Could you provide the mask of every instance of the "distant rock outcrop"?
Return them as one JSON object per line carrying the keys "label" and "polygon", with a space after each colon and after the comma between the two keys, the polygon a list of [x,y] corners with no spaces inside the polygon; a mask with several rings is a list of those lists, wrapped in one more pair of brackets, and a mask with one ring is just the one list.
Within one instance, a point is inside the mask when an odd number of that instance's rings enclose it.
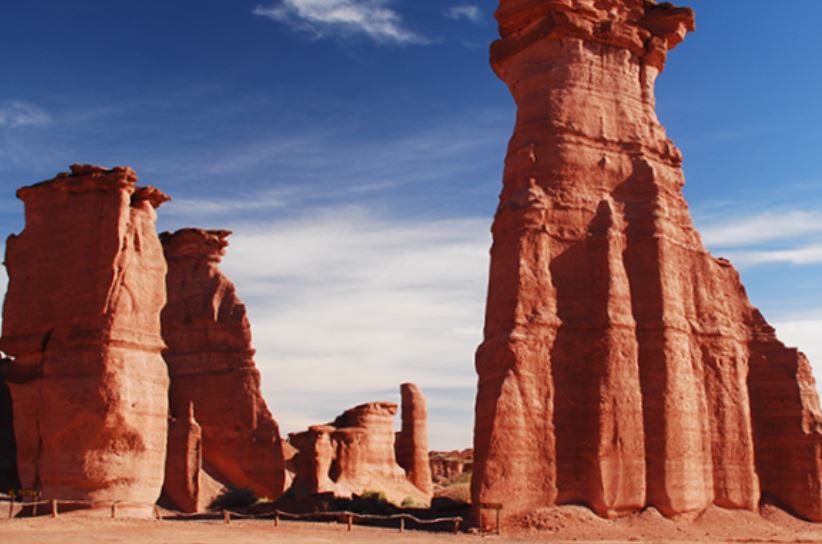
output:
{"label": "distant rock outcrop", "polygon": [[666,515],[703,510],[713,504],[732,509],[755,509],[764,495],[807,519],[822,520],[822,417],[810,367],[804,355],[779,343],[772,329],[749,302],[738,275],[729,262],[710,256],[693,226],[683,194],[682,156],[661,127],[655,112],[654,85],[668,54],[694,27],[693,11],[647,0],[501,0],[497,14],[501,39],[492,46],[492,67],[508,85],[518,107],[515,131],[508,147],[502,192],[495,219],[484,340],[475,357],[479,380],[475,427],[474,503],[502,502],[509,518],[549,505],[585,503],[603,516],[615,516],[653,505]]}
{"label": "distant rock outcrop", "polygon": [[463,475],[470,475],[473,469],[473,450],[469,448],[461,451],[433,451],[429,452],[429,462],[431,469],[432,477],[434,484],[445,484],[456,481]]}
{"label": "distant rock outcrop", "polygon": [[154,503],[160,495],[165,464],[169,377],[161,353],[164,347],[160,329],[160,312],[165,303],[165,261],[155,227],[155,209],[169,198],[155,188],[136,186],[137,178],[132,169],[73,165],[70,173],[16,191],[25,206],[25,229],[7,240],[5,261],[9,278],[3,313],[1,348],[16,358],[8,370],[8,383],[12,394],[20,485],[41,490],[44,498]]}
{"label": "distant rock outcrop", "polygon": [[401,430],[396,436],[396,456],[398,464],[406,471],[407,478],[424,493],[429,496],[433,493],[431,471],[428,456],[428,443],[427,414],[425,398],[418,387],[411,383],[401,384],[401,413],[402,425]]}
{"label": "distant rock outcrop", "polygon": [[382,492],[388,501],[398,505],[404,504],[428,505],[431,499],[431,492],[425,492],[411,481],[403,468],[397,464],[395,453],[395,433],[393,429],[393,419],[397,412],[397,404],[386,402],[375,402],[360,405],[345,412],[330,424],[313,426],[303,432],[290,434],[290,444],[299,450],[293,460],[296,471],[291,490],[297,495],[306,495],[329,492],[339,497],[349,497],[367,492]]}
{"label": "distant rock outcrop", "polygon": [[202,455],[206,472],[217,480],[233,487],[251,489],[257,496],[275,499],[282,494],[284,482],[283,454],[278,425],[269,412],[260,390],[260,375],[254,364],[251,331],[244,306],[238,297],[234,286],[218,268],[231,232],[218,230],[182,229],[174,233],[163,233],[161,237],[168,266],[167,286],[168,302],[162,313],[162,332],[168,348],[164,355],[171,377],[170,400],[172,418],[185,417],[191,404],[202,431]]}

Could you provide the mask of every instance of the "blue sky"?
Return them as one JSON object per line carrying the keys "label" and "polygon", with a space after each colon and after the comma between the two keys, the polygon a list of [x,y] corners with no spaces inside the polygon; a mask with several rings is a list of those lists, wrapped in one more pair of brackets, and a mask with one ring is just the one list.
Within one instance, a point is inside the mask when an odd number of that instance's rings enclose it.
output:
{"label": "blue sky", "polygon": [[[266,399],[286,432],[329,420],[348,406],[371,400],[397,400],[399,382],[416,381],[428,395],[432,446],[459,449],[471,443],[474,383],[473,351],[480,341],[490,238],[488,233],[500,186],[501,168],[515,113],[509,94],[488,68],[487,49],[496,32],[492,0],[178,0],[172,1],[42,0],[0,4],[0,236],[22,229],[22,209],[13,189],[51,177],[74,162],[132,165],[146,184],[156,185],[175,199],[160,209],[160,229],[192,226],[233,229],[235,233],[224,266],[250,310]],[[658,114],[685,155],[686,193],[695,220],[713,253],[729,257],[740,268],[750,296],[789,343],[797,344],[822,365],[822,151],[821,44],[816,25],[822,18],[822,1],[794,0],[776,10],[772,1],[723,2],[694,0],[698,29],[671,56],[657,87]]]}

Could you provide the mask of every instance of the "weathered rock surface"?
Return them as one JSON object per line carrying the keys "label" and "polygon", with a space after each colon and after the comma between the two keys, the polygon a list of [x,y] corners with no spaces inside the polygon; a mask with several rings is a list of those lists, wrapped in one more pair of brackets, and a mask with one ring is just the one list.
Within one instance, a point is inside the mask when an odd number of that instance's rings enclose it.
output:
{"label": "weathered rock surface", "polygon": [[401,412],[402,424],[401,431],[397,433],[395,446],[397,463],[406,471],[407,478],[424,493],[429,496],[433,493],[432,475],[429,463],[428,451],[427,410],[424,396],[416,385],[411,383],[401,384]]}
{"label": "weathered rock surface", "polygon": [[473,469],[473,450],[469,448],[461,451],[456,450],[452,451],[433,451],[429,452],[429,461],[432,479],[435,484],[443,484],[456,481],[464,474],[470,474]]}
{"label": "weathered rock surface", "polygon": [[162,312],[162,331],[168,348],[164,355],[171,377],[170,400],[172,416],[185,415],[191,403],[202,431],[202,452],[206,472],[219,481],[238,488],[248,488],[259,496],[277,499],[283,492],[284,472],[281,442],[278,425],[269,412],[260,390],[260,375],[254,364],[251,331],[245,308],[237,295],[235,287],[218,268],[231,232],[182,229],[174,233],[163,233],[161,237],[168,266],[167,286],[168,303]]}
{"label": "weathered rock surface", "polygon": [[41,489],[43,498],[129,501],[153,504],[160,495],[166,451],[168,373],[161,355],[164,345],[160,332],[160,312],[165,303],[165,262],[155,227],[155,208],[169,198],[152,187],[136,187],[137,176],[130,168],[119,167],[109,170],[95,166],[73,165],[70,173],[58,175],[55,179],[20,189],[16,194],[25,204],[25,229],[8,238],[5,259],[9,280],[3,311],[2,349],[17,358],[9,369],[9,384],[13,402],[19,476],[22,487]]}
{"label": "weathered rock surface", "polygon": [[506,159],[502,193],[495,219],[484,340],[475,357],[479,380],[475,426],[474,502],[502,502],[508,517],[553,504],[585,503],[604,516],[614,516],[652,505],[667,515],[703,510],[713,504],[727,508],[754,509],[765,494],[807,519],[822,520],[820,412],[810,367],[802,354],[783,346],[747,298],[738,275],[727,261],[710,257],[693,226],[683,194],[682,155],[668,139],[655,113],[654,84],[668,53],[695,27],[692,10],[644,0],[502,0],[496,14],[501,38],[491,49],[492,68],[508,85],[519,108]]}
{"label": "weathered rock surface", "polygon": [[303,432],[290,434],[290,444],[299,450],[293,460],[296,472],[291,489],[297,494],[333,493],[339,497],[350,497],[355,494],[360,495],[367,491],[383,492],[389,502],[400,505],[409,499],[417,505],[430,504],[431,494],[422,491],[408,479],[405,470],[397,464],[395,453],[395,433],[393,429],[393,420],[398,408],[395,403],[383,402],[374,402],[360,405],[345,412],[330,424],[313,426]]}

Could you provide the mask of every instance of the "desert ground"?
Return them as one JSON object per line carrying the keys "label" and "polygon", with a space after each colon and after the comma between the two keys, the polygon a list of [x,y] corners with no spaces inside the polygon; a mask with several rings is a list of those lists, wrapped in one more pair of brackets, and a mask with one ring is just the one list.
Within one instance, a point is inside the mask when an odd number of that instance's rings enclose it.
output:
{"label": "desert ground", "polygon": [[764,543],[822,542],[822,527],[799,520],[774,507],[764,507],[761,512],[732,513],[718,508],[713,508],[699,515],[681,517],[675,520],[665,519],[651,508],[640,514],[613,521],[598,518],[587,509],[579,507],[559,507],[537,512],[529,521],[534,529],[522,529],[501,535],[457,534],[416,531],[400,532],[396,529],[355,526],[351,533],[343,523],[282,522],[277,528],[271,520],[233,520],[228,526],[220,520],[174,521],[111,519],[91,518],[80,515],[61,515],[57,520],[46,517],[6,520],[0,521],[0,541],[4,544],[85,544],[92,540],[97,544],[195,543],[200,544],[295,542],[309,544],[352,544],[390,541],[394,544],[417,543],[461,543],[490,541],[500,543],[539,542],[730,542]]}

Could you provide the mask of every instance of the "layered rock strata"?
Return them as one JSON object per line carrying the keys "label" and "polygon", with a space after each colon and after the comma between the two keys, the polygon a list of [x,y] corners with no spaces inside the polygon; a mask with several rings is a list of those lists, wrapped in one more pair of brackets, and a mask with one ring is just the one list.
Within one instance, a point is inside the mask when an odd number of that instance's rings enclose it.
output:
{"label": "layered rock strata", "polygon": [[291,489],[297,495],[308,495],[322,493],[332,493],[338,497],[349,497],[367,492],[383,492],[388,501],[398,505],[413,503],[420,506],[430,504],[431,492],[425,492],[409,480],[404,469],[398,465],[395,455],[395,433],[393,429],[393,421],[398,407],[396,403],[374,402],[360,405],[345,412],[330,424],[313,426],[303,432],[290,434],[290,444],[299,450],[293,460],[296,472]]}
{"label": "layered rock strata", "polygon": [[516,124],[506,157],[503,188],[494,223],[484,340],[475,357],[479,380],[475,426],[475,469],[472,485],[473,503],[503,502],[507,519],[539,507],[571,503],[585,503],[605,517],[654,506],[667,515],[702,510],[713,504],[728,508],[754,509],[765,495],[805,518],[822,521],[820,409],[809,364],[801,353],[784,347],[747,298],[738,275],[729,262],[709,256],[693,226],[683,194],[682,155],[668,139],[655,113],[654,82],[663,68],[667,53],[695,28],[692,10],[645,0],[502,0],[496,14],[501,38],[491,49],[492,68],[507,84],[518,106]]}
{"label": "layered rock strata", "polygon": [[161,354],[164,344],[160,332],[160,312],[165,303],[165,261],[155,227],[155,209],[169,198],[155,188],[136,186],[137,178],[132,169],[73,165],[70,173],[16,191],[25,206],[25,229],[7,239],[5,259],[9,280],[3,311],[2,348],[16,358],[9,368],[9,386],[13,401],[19,475],[21,487],[40,489],[44,498],[154,503],[160,495],[166,451],[168,373]]}
{"label": "layered rock strata", "polygon": [[284,470],[279,429],[267,407],[260,390],[260,375],[255,366],[250,327],[245,307],[238,297],[235,287],[219,268],[230,231],[183,229],[173,233],[163,233],[161,237],[168,266],[167,284],[168,303],[162,312],[162,331],[168,348],[164,355],[171,378],[169,398],[173,416],[184,415],[192,403],[202,432],[202,454],[206,472],[217,480],[233,487],[251,489],[257,496],[277,499],[283,492]]}
{"label": "layered rock strata", "polygon": [[397,433],[395,446],[397,463],[406,471],[408,479],[425,494],[430,496],[433,492],[431,469],[429,463],[428,450],[427,412],[425,398],[417,385],[410,383],[401,384],[401,414],[402,424],[401,431]]}

